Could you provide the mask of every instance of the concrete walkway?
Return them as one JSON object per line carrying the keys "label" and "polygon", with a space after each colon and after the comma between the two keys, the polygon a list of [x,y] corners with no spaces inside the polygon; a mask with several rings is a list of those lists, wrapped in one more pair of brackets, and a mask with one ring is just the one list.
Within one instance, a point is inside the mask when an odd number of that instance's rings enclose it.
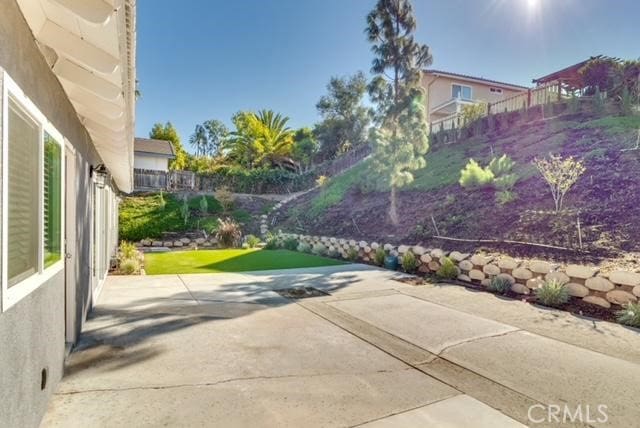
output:
{"label": "concrete walkway", "polygon": [[[78,427],[171,426],[280,426],[463,427],[574,426],[634,426],[638,420],[637,400],[640,395],[640,333],[611,323],[597,322],[453,286],[410,286],[393,280],[398,274],[356,264],[336,267],[234,274],[178,275],[108,278],[95,310],[67,364],[66,375],[52,401],[42,426]],[[329,295],[293,301],[282,297],[273,290],[295,286],[313,287]]]}

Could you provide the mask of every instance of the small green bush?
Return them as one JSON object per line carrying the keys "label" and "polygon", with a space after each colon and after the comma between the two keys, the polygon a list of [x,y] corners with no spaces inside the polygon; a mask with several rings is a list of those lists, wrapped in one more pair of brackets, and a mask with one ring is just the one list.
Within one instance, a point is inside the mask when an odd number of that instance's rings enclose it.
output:
{"label": "small green bush", "polygon": [[298,246],[297,249],[298,252],[307,253],[311,253],[312,248],[309,244],[301,242]]}
{"label": "small green bush", "polygon": [[444,257],[443,261],[441,266],[436,273],[437,276],[443,279],[456,279],[459,273],[457,268],[454,262],[448,257]]}
{"label": "small green bush", "polygon": [[312,250],[311,249],[312,254],[319,256],[325,256],[327,252],[327,247],[322,244],[318,243],[313,245]]}
{"label": "small green bush", "polygon": [[554,279],[548,281],[543,285],[535,290],[535,294],[539,302],[545,306],[558,307],[569,301],[569,294],[567,289],[562,282]]}
{"label": "small green bush", "polygon": [[512,202],[517,199],[517,195],[515,192],[508,190],[503,190],[496,193],[496,202],[500,205],[504,205],[508,203]]}
{"label": "small green bush", "polygon": [[359,253],[357,248],[353,247],[350,247],[347,252],[347,259],[353,262],[354,260],[355,262],[358,258]]}
{"label": "small green bush", "polygon": [[616,312],[616,318],[619,323],[630,326],[640,328],[640,303],[633,303],[631,302],[623,307],[623,309]]}
{"label": "small green bush", "polygon": [[420,262],[412,251],[408,251],[403,254],[401,261],[402,266],[404,271],[408,273],[412,273],[416,271],[419,266]]}
{"label": "small green bush", "polygon": [[131,275],[136,274],[140,272],[140,262],[135,258],[131,258],[124,260],[120,263],[119,268],[120,272],[125,275]]}
{"label": "small green bush", "polygon": [[225,248],[237,247],[240,243],[242,235],[241,229],[238,223],[233,220],[229,218],[223,219],[218,219],[218,227],[216,231],[216,237],[220,245]]}
{"label": "small green bush", "polygon": [[261,241],[260,238],[257,237],[251,234],[249,235],[247,235],[245,239],[245,243],[247,244],[248,248],[255,248],[259,245]]}
{"label": "small green bush", "polygon": [[474,159],[470,159],[466,166],[461,172],[459,182],[462,187],[468,188],[487,185],[492,183],[494,179],[494,173],[490,169],[481,167]]}
{"label": "small green bush", "polygon": [[386,255],[386,251],[382,247],[378,247],[375,252],[374,257],[374,263],[379,266],[383,266]]}
{"label": "small green bush", "polygon": [[206,197],[203,195],[200,200],[199,203],[200,211],[202,215],[206,215],[208,212],[208,203]]}
{"label": "small green bush", "polygon": [[288,237],[290,238],[286,238],[283,242],[283,247],[288,250],[293,251],[297,250],[299,243],[297,239],[292,237]]}
{"label": "small green bush", "polygon": [[137,248],[134,244],[127,241],[121,241],[119,248],[119,253],[118,257],[120,261],[121,260],[133,259],[137,258],[138,252]]}
{"label": "small green bush", "polygon": [[189,220],[190,216],[190,208],[186,196],[183,200],[183,203],[180,208],[180,214],[185,226],[186,226]]}
{"label": "small green bush", "polygon": [[488,289],[491,291],[502,294],[506,294],[510,290],[512,285],[511,281],[504,277],[495,276],[488,285]]}

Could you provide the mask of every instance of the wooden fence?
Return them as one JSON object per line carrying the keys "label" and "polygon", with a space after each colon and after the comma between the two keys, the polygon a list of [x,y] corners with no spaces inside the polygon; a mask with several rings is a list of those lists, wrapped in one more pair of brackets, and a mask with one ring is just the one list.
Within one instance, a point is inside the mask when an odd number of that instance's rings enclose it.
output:
{"label": "wooden fence", "polygon": [[195,173],[188,171],[164,171],[140,169],[134,169],[134,190],[193,190],[195,183]]}

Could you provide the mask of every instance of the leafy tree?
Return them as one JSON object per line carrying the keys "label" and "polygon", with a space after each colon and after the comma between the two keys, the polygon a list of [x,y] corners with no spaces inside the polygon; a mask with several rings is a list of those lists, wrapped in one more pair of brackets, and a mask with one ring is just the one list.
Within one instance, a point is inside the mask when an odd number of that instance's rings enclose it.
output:
{"label": "leafy tree", "polygon": [[149,135],[150,138],[155,139],[171,141],[173,145],[176,157],[170,161],[169,166],[170,170],[185,170],[189,162],[189,156],[182,146],[179,134],[171,122],[166,122],[164,125],[160,123],[154,124]]}
{"label": "leafy tree", "polygon": [[411,4],[409,0],[378,0],[377,6],[368,14],[366,32],[375,57],[372,64],[372,72],[376,75],[369,85],[369,93],[372,100],[377,104],[376,121],[380,128],[373,133],[373,164],[375,169],[388,180],[391,188],[389,216],[393,224],[398,224],[396,195],[397,189],[413,181],[412,171],[425,167],[424,155],[428,148],[428,130],[426,122],[424,94],[420,84],[421,70],[432,63],[432,57],[428,46],[416,43],[413,36],[416,26]]}
{"label": "leafy tree", "polygon": [[550,154],[548,158],[539,159],[535,158],[533,162],[545,181],[549,186],[555,205],[555,213],[559,212],[562,208],[565,195],[585,171],[584,163],[580,160],[576,160],[572,157],[563,158],[559,155]]}
{"label": "leafy tree", "polygon": [[363,72],[359,72],[352,76],[342,77],[332,77],[327,86],[328,94],[322,97],[316,105],[317,110],[323,119],[315,128],[315,133],[320,143],[320,158],[325,159],[333,157],[337,154],[345,152],[367,142],[367,129],[370,123],[370,110],[362,105],[363,98],[367,90],[367,80]]}
{"label": "leafy tree", "polygon": [[257,113],[249,112],[238,112],[231,118],[237,130],[230,133],[224,145],[229,158],[249,168],[265,166],[280,158],[290,156],[294,143],[294,133],[286,124],[290,118],[275,113],[270,110],[262,110]]}
{"label": "leafy tree", "polygon": [[196,125],[195,129],[189,140],[190,144],[196,148],[196,156],[216,156],[219,152],[223,144],[229,133],[225,125],[221,122],[215,119],[206,121],[202,124]]}
{"label": "leafy tree", "polygon": [[314,157],[318,153],[319,144],[313,132],[310,128],[301,128],[294,134],[294,145],[291,153],[294,160],[300,163],[304,169],[309,167]]}

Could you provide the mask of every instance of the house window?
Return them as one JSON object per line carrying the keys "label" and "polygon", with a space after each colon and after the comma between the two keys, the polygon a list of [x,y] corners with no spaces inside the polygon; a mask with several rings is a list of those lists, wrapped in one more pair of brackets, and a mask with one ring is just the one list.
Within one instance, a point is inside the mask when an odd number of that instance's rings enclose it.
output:
{"label": "house window", "polygon": [[491,87],[490,90],[491,93],[502,94],[502,92],[503,92],[501,88],[497,88]]}
{"label": "house window", "polygon": [[1,309],[5,310],[27,295],[63,268],[62,257],[62,240],[63,162],[62,137],[5,72],[2,76],[3,81],[2,106],[2,187],[2,304]]}
{"label": "house window", "polygon": [[452,97],[454,98],[467,100],[471,100],[472,98],[472,88],[469,86],[456,84],[452,84]]}

